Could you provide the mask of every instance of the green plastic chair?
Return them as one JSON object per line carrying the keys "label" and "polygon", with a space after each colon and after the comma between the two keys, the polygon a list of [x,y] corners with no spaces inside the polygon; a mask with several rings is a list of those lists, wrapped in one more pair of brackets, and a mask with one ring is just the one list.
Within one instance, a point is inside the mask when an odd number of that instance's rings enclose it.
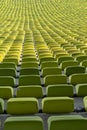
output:
{"label": "green plastic chair", "polygon": [[0,76],[9,76],[16,77],[17,76],[16,71],[14,68],[0,68]]}
{"label": "green plastic chair", "polygon": [[63,71],[66,67],[71,66],[78,66],[79,64],[79,62],[77,61],[63,61],[60,65],[60,67]]}
{"label": "green plastic chair", "polygon": [[49,67],[51,68],[47,67],[45,68],[43,68],[42,73],[43,77],[47,76],[48,75],[55,75],[62,74],[62,70],[60,68],[56,67]]}
{"label": "green plastic chair", "polygon": [[86,130],[87,128],[87,118],[80,115],[63,115],[61,116],[50,116],[48,119],[48,130],[57,130],[55,129],[62,130],[84,130],[82,129]]}
{"label": "green plastic chair", "polygon": [[75,87],[76,91],[76,95],[79,97],[81,97],[82,95],[82,97],[87,95],[87,84],[77,84]]}
{"label": "green plastic chair", "polygon": [[79,74],[73,74],[69,76],[69,82],[74,85],[79,84],[87,83],[87,74],[85,73],[81,73]]}
{"label": "green plastic chair", "polygon": [[73,98],[65,97],[47,97],[43,99],[42,100],[42,109],[43,113],[60,113],[73,112],[74,110],[74,102]]}
{"label": "green plastic chair", "polygon": [[22,116],[20,117],[9,117],[5,120],[4,125],[4,130],[25,130],[23,129],[28,130],[28,129],[35,130],[43,130],[43,120],[38,116]]}
{"label": "green plastic chair", "polygon": [[9,86],[0,86],[0,98],[4,99],[8,99],[13,97],[13,88]]}
{"label": "green plastic chair", "polygon": [[38,68],[38,63],[36,62],[22,62],[21,66],[22,70],[23,68],[27,68],[31,67],[34,68]]}
{"label": "green plastic chair", "polygon": [[73,86],[72,85],[64,84],[60,84],[56,85],[49,85],[46,87],[46,91],[47,97],[59,97],[68,96],[72,96],[70,97],[74,96],[73,90]]}
{"label": "green plastic chair", "polygon": [[47,75],[49,76],[45,76],[44,81],[45,86],[49,85],[58,84],[67,84],[67,79],[66,75]]}
{"label": "green plastic chair", "polygon": [[59,66],[62,62],[66,61],[70,61],[74,60],[74,58],[70,56],[61,56],[58,58],[58,62]]}
{"label": "green plastic chair", "polygon": [[19,97],[31,97],[42,98],[43,96],[43,91],[41,86],[39,85],[29,85],[25,86],[18,86],[17,88],[17,92],[16,96]]}
{"label": "green plastic chair", "polygon": [[30,67],[32,68],[24,68],[20,70],[20,75],[39,75],[39,73],[38,68],[34,68]]}
{"label": "green plastic chair", "polygon": [[10,86],[14,87],[15,85],[15,78],[14,78],[10,76],[0,76],[0,86]]}
{"label": "green plastic chair", "polygon": [[69,66],[64,69],[64,74],[66,74],[68,76],[74,74],[81,73],[85,73],[85,67],[81,66]]}
{"label": "green plastic chair", "polygon": [[38,100],[35,98],[24,98],[20,97],[22,98],[10,98],[7,102],[7,110],[6,110],[8,114],[17,115],[18,115],[33,114],[38,113]]}
{"label": "green plastic chair", "polygon": [[38,75],[23,75],[25,76],[20,76],[19,79],[19,86],[28,85],[41,85],[40,76]]}

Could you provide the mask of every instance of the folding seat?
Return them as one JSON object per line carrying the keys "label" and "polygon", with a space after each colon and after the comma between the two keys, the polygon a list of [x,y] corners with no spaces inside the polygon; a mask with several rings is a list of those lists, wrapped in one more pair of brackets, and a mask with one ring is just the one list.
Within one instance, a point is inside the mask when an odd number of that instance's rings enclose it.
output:
{"label": "folding seat", "polygon": [[52,57],[44,57],[46,58],[41,58],[40,61],[41,65],[43,62],[50,61],[54,61],[52,62],[57,61]]}
{"label": "folding seat", "polygon": [[25,76],[20,76],[19,79],[19,86],[28,85],[41,85],[40,76],[38,75],[23,75]]}
{"label": "folding seat", "polygon": [[74,60],[70,61],[63,61],[60,65],[60,67],[63,71],[66,67],[71,66],[78,66],[79,64],[79,62],[77,61],[72,61]]}
{"label": "folding seat", "polygon": [[15,63],[7,62],[4,62],[0,63],[0,68],[12,68],[16,70],[16,64]]}
{"label": "folding seat", "polygon": [[75,87],[76,91],[76,95],[79,96],[86,96],[87,94],[87,84],[77,84]]}
{"label": "folding seat", "polygon": [[0,76],[9,76],[16,77],[17,74],[16,73],[15,69],[11,68],[0,68]]}
{"label": "folding seat", "polygon": [[74,59],[80,62],[85,61],[83,60],[87,60],[87,55],[82,55],[78,56]]}
{"label": "folding seat", "polygon": [[58,62],[59,66],[63,61],[70,61],[74,60],[74,58],[70,56],[61,56],[58,58]]}
{"label": "folding seat", "polygon": [[80,65],[85,67],[86,69],[87,67],[87,60],[82,60],[84,61],[80,62]]}
{"label": "folding seat", "polygon": [[31,58],[24,58],[23,57],[22,62],[38,62],[37,58],[33,57],[29,57]]}
{"label": "folding seat", "polygon": [[64,69],[64,73],[68,76],[74,74],[81,73],[85,73],[85,67],[81,66],[69,66]]}
{"label": "folding seat", "polygon": [[63,115],[61,116],[52,116],[48,118],[48,130],[57,130],[55,129],[62,130],[84,130],[82,129],[86,130],[87,128],[87,118],[80,115]]}
{"label": "folding seat", "polygon": [[1,97],[0,99],[0,114],[3,114],[4,112],[4,101]]}
{"label": "folding seat", "polygon": [[19,59],[20,57],[20,55],[12,54],[8,54],[4,57],[6,58],[10,58],[15,57],[13,58]]}
{"label": "folding seat", "polygon": [[48,75],[55,75],[62,74],[62,72],[60,68],[56,67],[49,67],[51,68],[47,67],[42,69],[42,73],[43,77],[47,76]]}
{"label": "folding seat", "polygon": [[73,112],[74,110],[74,99],[73,98],[65,97],[45,97],[47,98],[43,98],[42,101],[42,111],[45,113],[60,113]]}
{"label": "folding seat", "polygon": [[38,68],[38,63],[36,62],[22,62],[21,66],[22,70],[24,68],[30,68],[30,67],[34,68]]}
{"label": "folding seat", "polygon": [[12,58],[14,57],[10,58],[4,58],[3,63],[6,62],[10,62],[15,64],[18,65],[19,61],[17,58]]}
{"label": "folding seat", "polygon": [[82,84],[87,83],[87,74],[85,73],[81,73],[77,74],[73,74],[69,76],[69,82],[74,85],[78,84]]}
{"label": "folding seat", "polygon": [[87,113],[87,97],[86,95],[83,99],[84,108]]}
{"label": "folding seat", "polygon": [[45,86],[49,85],[58,84],[67,84],[67,79],[66,75],[47,75],[46,77],[45,75],[44,82]]}
{"label": "folding seat", "polygon": [[68,84],[59,84],[57,85],[48,85],[46,88],[46,93],[47,97],[59,97],[68,96],[72,96],[70,97],[74,96],[73,90],[73,86]]}
{"label": "folding seat", "polygon": [[13,98],[13,88],[9,86],[0,86],[0,98],[7,99],[11,98],[12,96]]}
{"label": "folding seat", "polygon": [[45,61],[47,62],[42,62],[41,65],[41,69],[48,67],[50,68],[51,67],[58,67],[58,63],[55,61]]}
{"label": "folding seat", "polygon": [[34,68],[30,67],[32,68],[24,68],[20,70],[20,75],[39,75],[39,73],[38,68]]}
{"label": "folding seat", "polygon": [[0,86],[10,86],[14,87],[15,85],[15,78],[14,78],[11,76],[0,76]]}
{"label": "folding seat", "polygon": [[22,97],[20,98],[10,98],[7,102],[7,109],[6,110],[8,114],[22,115],[21,114],[23,115],[26,114],[33,114],[38,113],[38,100],[37,99],[32,97],[31,98],[25,97],[27,98],[23,97],[25,98]]}
{"label": "folding seat", "polygon": [[57,60],[59,57],[65,56],[69,56],[69,54],[65,52],[60,52],[62,53],[56,52],[58,53],[54,54],[54,56]]}
{"label": "folding seat", "polygon": [[9,117],[5,120],[4,125],[4,130],[25,130],[23,129],[28,130],[28,129],[35,130],[43,130],[43,121],[41,117],[37,116],[23,116],[19,117]]}
{"label": "folding seat", "polygon": [[43,96],[43,91],[41,86],[39,85],[29,85],[25,86],[18,86],[17,88],[17,92],[16,96],[19,97],[31,97],[42,98]]}

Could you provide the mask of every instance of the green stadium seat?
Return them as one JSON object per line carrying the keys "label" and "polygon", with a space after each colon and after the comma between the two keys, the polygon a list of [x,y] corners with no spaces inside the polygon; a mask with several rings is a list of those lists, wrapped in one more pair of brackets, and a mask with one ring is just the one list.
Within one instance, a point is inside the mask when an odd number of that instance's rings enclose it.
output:
{"label": "green stadium seat", "polygon": [[64,84],[60,84],[56,85],[49,85],[46,87],[46,91],[47,97],[59,97],[68,96],[72,96],[70,97],[74,96],[73,90],[73,86],[72,85]]}
{"label": "green stadium seat", "polygon": [[69,76],[69,82],[74,85],[78,84],[82,84],[87,83],[87,74],[85,73],[81,73],[77,74],[73,74]]}
{"label": "green stadium seat", "polygon": [[47,76],[48,75],[55,75],[62,74],[62,70],[60,68],[56,67],[49,67],[51,68],[47,67],[42,69],[42,73],[43,77]]}
{"label": "green stadium seat", "polygon": [[55,61],[44,61],[46,62],[42,62],[41,65],[41,69],[48,67],[58,67],[58,63]]}
{"label": "green stadium seat", "polygon": [[16,77],[17,73],[16,75],[16,70],[13,68],[0,68],[0,76],[9,76]]}
{"label": "green stadium seat", "polygon": [[49,85],[58,84],[67,84],[67,79],[66,75],[49,75],[45,77],[44,80],[45,86]]}
{"label": "green stadium seat", "polygon": [[13,88],[9,86],[0,86],[0,98],[7,99],[11,98],[12,96],[13,98]]}
{"label": "green stadium seat", "polygon": [[15,78],[14,78],[10,76],[0,76],[0,86],[13,86],[11,87],[15,86]]}
{"label": "green stadium seat", "polygon": [[70,56],[61,56],[58,58],[58,62],[59,66],[62,62],[66,61],[70,61],[74,60],[74,58]]}
{"label": "green stadium seat", "polygon": [[66,74],[68,76],[74,74],[81,73],[85,73],[85,67],[81,66],[69,66],[64,69],[64,74]]}
{"label": "green stadium seat", "polygon": [[14,58],[4,58],[3,63],[6,62],[11,62],[12,64],[12,62],[17,65],[18,65],[19,61],[18,59]]}
{"label": "green stadium seat", "polygon": [[16,96],[19,97],[31,97],[42,98],[43,96],[43,91],[41,86],[39,85],[29,85],[25,86],[21,86],[17,87],[17,92]]}
{"label": "green stadium seat", "polygon": [[87,67],[87,60],[82,60],[84,61],[80,62],[80,65],[85,67],[86,69]]}
{"label": "green stadium seat", "polygon": [[19,86],[28,85],[41,85],[40,76],[38,75],[23,75],[25,76],[20,76],[19,79]]}
{"label": "green stadium seat", "polygon": [[50,61],[52,62],[53,60],[53,62],[56,61],[53,57],[44,57],[46,58],[41,58],[40,61],[41,65],[43,62]]}
{"label": "green stadium seat", "polygon": [[34,68],[38,68],[38,63],[36,62],[22,62],[21,66],[22,70],[23,68],[27,68],[31,67]]}
{"label": "green stadium seat", "polygon": [[79,62],[77,61],[63,61],[60,65],[60,67],[63,71],[66,67],[71,66],[78,66],[79,64]]}
{"label": "green stadium seat", "polygon": [[38,62],[38,61],[35,57],[31,57],[29,58],[24,58],[23,57],[22,62]]}
{"label": "green stadium seat", "polygon": [[81,62],[85,60],[87,60],[87,55],[82,55],[78,56],[74,59],[77,61]]}
{"label": "green stadium seat", "polygon": [[23,129],[28,130],[28,129],[35,130],[43,130],[43,120],[38,116],[22,116],[20,117],[9,117],[5,120],[4,125],[4,130],[25,130]]}
{"label": "green stadium seat", "polygon": [[20,70],[20,75],[39,75],[39,73],[38,68],[24,68]]}
{"label": "green stadium seat", "polygon": [[29,114],[33,114],[38,113],[38,100],[35,98],[24,98],[20,97],[22,98],[10,98],[7,102],[7,110],[6,110],[8,114],[19,115]]}
{"label": "green stadium seat", "polygon": [[4,63],[6,62],[2,62],[1,64],[0,62],[0,68],[12,68],[16,70],[16,65],[15,64],[10,62],[11,63],[8,62]]}
{"label": "green stadium seat", "polygon": [[84,130],[82,129],[86,130],[87,128],[87,118],[80,115],[63,115],[61,116],[52,116],[48,118],[48,130],[57,130],[55,129],[62,130]]}
{"label": "green stadium seat", "polygon": [[73,98],[65,97],[47,97],[43,99],[42,100],[42,109],[43,113],[60,113],[73,112],[74,110],[74,102]]}
{"label": "green stadium seat", "polygon": [[78,84],[75,86],[76,90],[76,95],[80,97],[83,96],[87,96],[87,84]]}
{"label": "green stadium seat", "polygon": [[4,101],[1,97],[0,99],[0,114],[3,114],[4,112]]}

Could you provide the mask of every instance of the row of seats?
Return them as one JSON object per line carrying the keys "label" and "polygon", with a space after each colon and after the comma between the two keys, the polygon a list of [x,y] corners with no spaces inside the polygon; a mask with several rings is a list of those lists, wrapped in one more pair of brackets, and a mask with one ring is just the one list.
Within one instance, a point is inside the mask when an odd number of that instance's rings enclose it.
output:
{"label": "row of seats", "polygon": [[[68,77],[70,78],[67,78],[67,76],[63,74],[53,75],[49,75],[45,76],[43,83],[41,83],[41,79],[39,75],[22,75],[19,77],[19,81],[18,85],[22,86],[23,85],[41,85],[41,84],[46,86],[56,84],[69,84],[67,83],[74,85],[78,84],[87,83],[87,74],[85,73],[80,73],[78,74],[73,74]],[[16,81],[14,80],[16,79],[11,76],[0,76],[0,86],[11,86],[13,87],[17,85]]]}
{"label": "row of seats", "polygon": [[[8,114],[17,115],[32,114],[38,113],[39,112],[39,108],[38,99],[37,99],[33,97],[19,97],[17,98],[11,98],[8,100],[7,101],[7,106],[6,111]],[[42,112],[45,113],[67,113],[74,112],[74,99],[69,97],[46,97],[42,99]],[[3,99],[0,99],[0,113],[4,113],[4,103]],[[84,97],[83,100],[85,110],[87,113],[87,97]]]}
{"label": "row of seats", "polygon": [[[66,130],[64,129],[68,130],[69,129],[74,130],[78,130],[87,129],[87,118],[79,115],[66,115],[64,116],[50,116],[47,121],[48,126],[48,130],[57,130],[55,129],[62,130]],[[15,129],[17,130],[22,129],[20,130],[29,129],[36,130],[36,129],[40,130],[44,130],[44,124],[42,118],[38,116],[32,116],[26,117],[27,116],[23,117],[10,117],[5,120],[4,126],[4,130],[13,130],[11,129],[15,130]]]}
{"label": "row of seats", "polygon": [[56,84],[54,85],[48,85],[46,88],[46,93],[43,92],[43,90],[42,86],[38,85],[30,85],[18,86],[16,91],[16,95],[14,95],[14,91],[12,87],[8,86],[0,86],[0,98],[7,99],[8,99],[15,96],[18,97],[32,97],[41,98],[45,96],[50,97],[63,97],[61,96],[65,97],[63,96],[75,97],[75,96],[79,97],[83,97],[87,95],[87,84],[77,84],[73,90],[73,85],[69,84],[71,85],[67,84],[62,84],[56,85]]}

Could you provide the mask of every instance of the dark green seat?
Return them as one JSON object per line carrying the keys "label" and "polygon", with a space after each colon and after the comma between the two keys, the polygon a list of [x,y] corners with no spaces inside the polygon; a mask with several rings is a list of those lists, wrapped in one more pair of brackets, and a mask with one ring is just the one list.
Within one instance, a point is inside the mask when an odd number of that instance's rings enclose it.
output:
{"label": "dark green seat", "polygon": [[12,96],[13,98],[13,88],[9,86],[0,86],[0,98],[7,99],[11,98]]}
{"label": "dark green seat", "polygon": [[85,67],[81,66],[68,66],[70,67],[66,67],[64,70],[64,73],[68,76],[74,74],[81,73],[85,73]]}
{"label": "dark green seat", "polygon": [[47,75],[49,76],[45,76],[44,80],[45,86],[49,85],[58,84],[67,84],[67,79],[66,75]]}
{"label": "dark green seat", "polygon": [[61,116],[52,116],[48,118],[48,130],[58,130],[56,129],[61,130],[86,130],[87,128],[87,118],[83,117],[79,115],[65,115]]}
{"label": "dark green seat", "polygon": [[45,68],[43,68],[42,73],[43,77],[47,76],[48,75],[55,75],[62,74],[62,70],[60,68],[56,67],[49,67],[51,68],[47,67]]}
{"label": "dark green seat", "polygon": [[72,61],[74,60],[70,61],[63,61],[60,65],[60,67],[63,71],[66,67],[71,66],[78,66],[79,64],[79,62],[77,61]]}
{"label": "dark green seat", "polygon": [[0,86],[15,86],[15,78],[14,78],[10,76],[0,76]]}
{"label": "dark green seat", "polygon": [[21,86],[17,87],[17,92],[16,96],[19,97],[34,97],[39,98],[43,97],[43,91],[41,86],[39,85],[29,85],[25,86]]}
{"label": "dark green seat", "polygon": [[48,85],[46,89],[46,93],[48,97],[54,97],[67,96],[73,96],[74,95],[73,90],[73,86],[72,85],[64,84],[59,84],[57,85]]}
{"label": "dark green seat", "polygon": [[40,76],[38,75],[23,75],[25,76],[20,76],[19,79],[19,86],[28,85],[41,85]]}
{"label": "dark green seat", "polygon": [[16,70],[13,68],[0,68],[0,76],[9,76],[16,77],[17,73],[16,75]]}
{"label": "dark green seat", "polygon": [[78,84],[82,84],[87,83],[87,74],[85,73],[81,73],[77,74],[73,74],[69,76],[69,82],[74,85]]}
{"label": "dark green seat", "polygon": [[79,96],[87,96],[87,84],[78,84],[75,86],[76,90],[76,95]]}
{"label": "dark green seat", "polygon": [[25,68],[20,70],[20,75],[39,75],[39,73],[38,68]]}

